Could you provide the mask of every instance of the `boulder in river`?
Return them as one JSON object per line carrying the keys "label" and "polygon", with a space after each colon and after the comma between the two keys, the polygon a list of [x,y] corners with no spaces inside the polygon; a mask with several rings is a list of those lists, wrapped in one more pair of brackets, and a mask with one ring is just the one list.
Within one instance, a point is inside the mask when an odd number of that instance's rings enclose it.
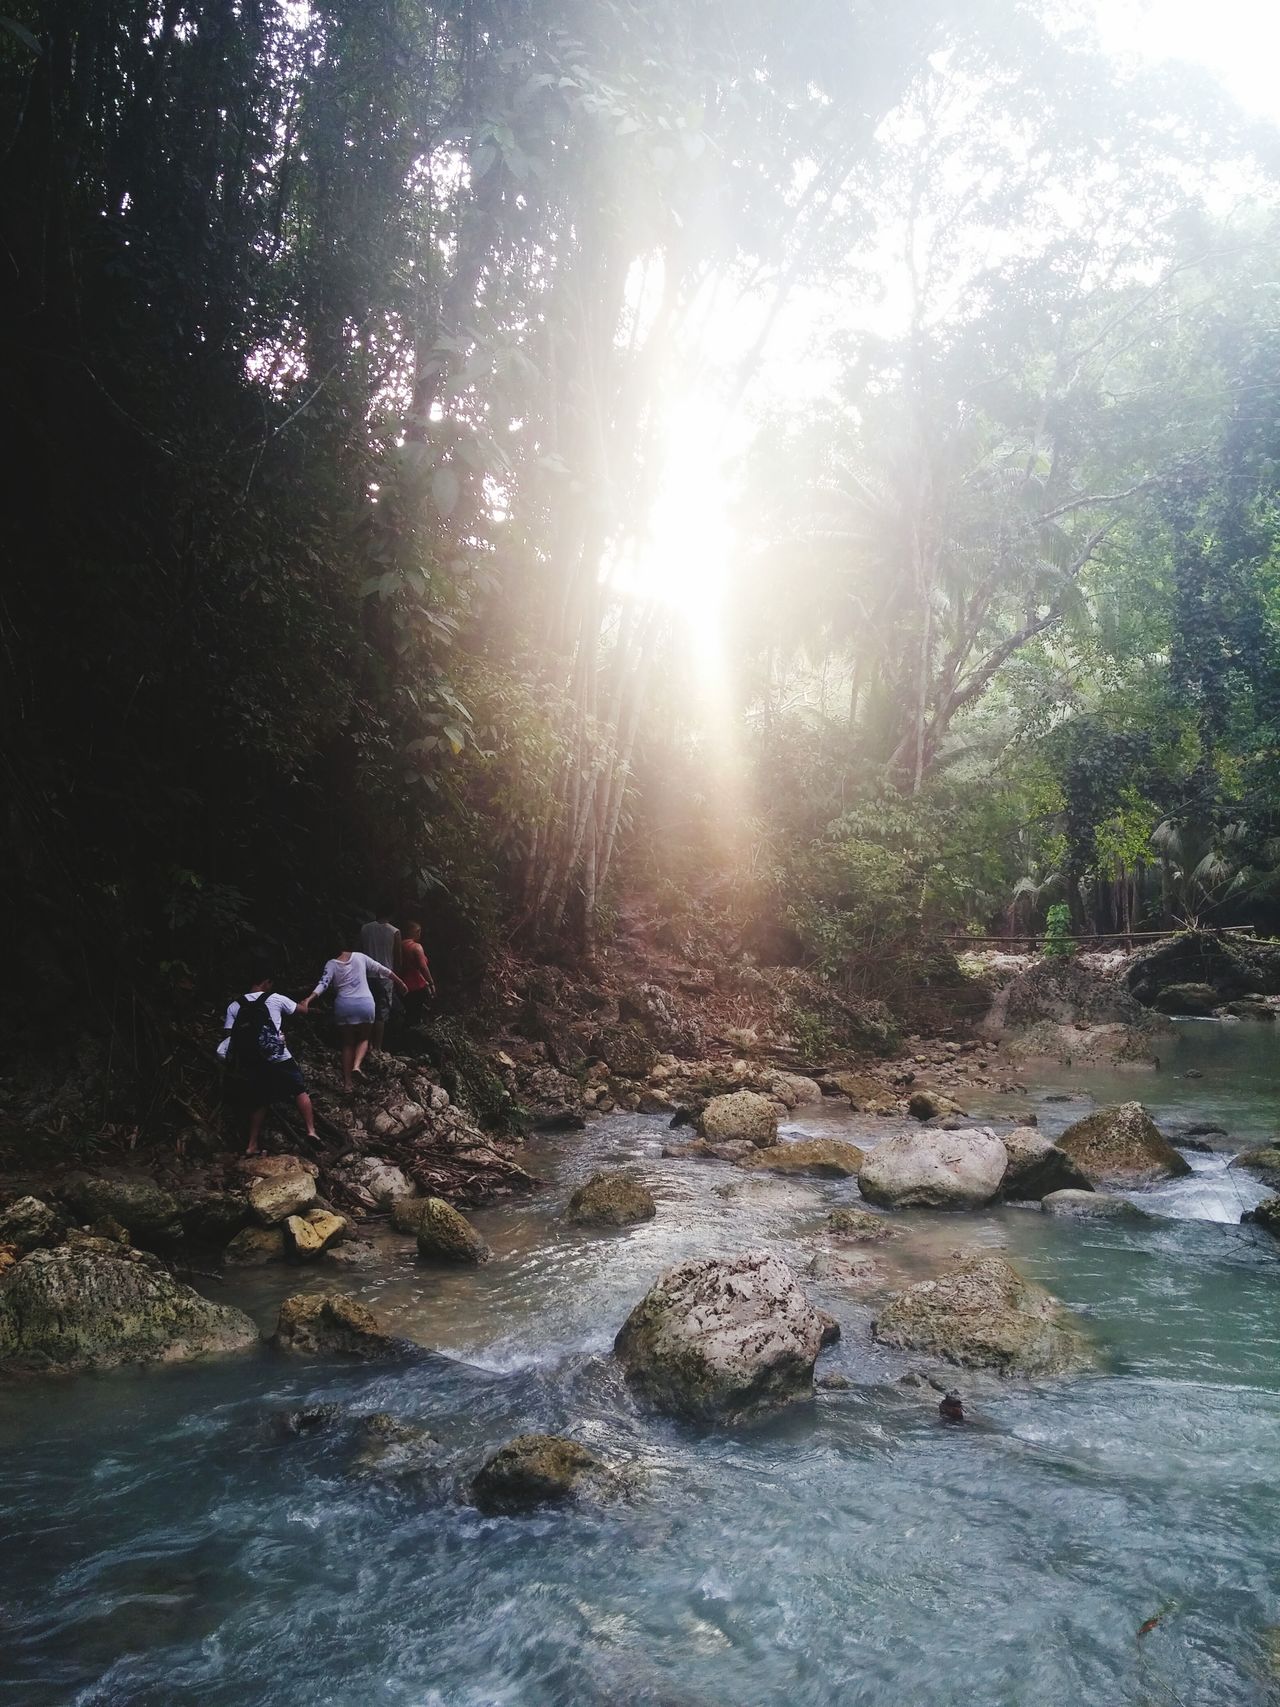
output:
{"label": "boulder in river", "polygon": [[960,1132],[915,1131],[882,1141],[868,1152],[858,1176],[860,1192],[870,1202],[888,1207],[979,1208],[991,1202],[997,1194],[1007,1165],[1007,1154],[1001,1141],[988,1132],[978,1129]]}
{"label": "boulder in river", "polygon": [[1002,1138],[1009,1159],[1000,1187],[999,1197],[1012,1201],[1036,1201],[1053,1192],[1068,1190],[1090,1190],[1089,1181],[1071,1158],[1036,1127],[1022,1125]]}
{"label": "boulder in river", "polygon": [[713,1097],[704,1108],[698,1123],[701,1134],[709,1142],[746,1141],[762,1148],[778,1142],[778,1118],[774,1104],[766,1097],[748,1090],[740,1090],[729,1094]]}
{"label": "boulder in river", "polygon": [[1088,1344],[1059,1301],[1043,1289],[1025,1280],[1007,1261],[996,1255],[967,1260],[938,1278],[917,1283],[896,1296],[881,1311],[871,1330],[877,1342],[898,1349],[923,1352],[963,1366],[992,1369],[1003,1375],[1043,1376],[1066,1372],[1090,1362]]}
{"label": "boulder in river", "polygon": [[783,1141],[763,1149],[753,1147],[738,1159],[738,1165],[754,1170],[832,1178],[856,1178],[864,1160],[864,1153],[856,1144],[832,1138],[809,1138]]}
{"label": "boulder in river", "polygon": [[1041,1211],[1057,1218],[1141,1221],[1155,1219],[1150,1214],[1123,1197],[1115,1194],[1076,1189],[1063,1189],[1045,1195],[1041,1202]]}
{"label": "boulder in river", "polygon": [[247,1193],[250,1206],[259,1222],[265,1226],[273,1226],[284,1222],[288,1217],[305,1211],[314,1205],[316,1197],[315,1181],[310,1172],[299,1168],[294,1171],[282,1172],[252,1179]]}
{"label": "boulder in river", "polygon": [[183,1233],[179,1204],[172,1194],[148,1178],[121,1174],[92,1175],[82,1173],[69,1176],[62,1184],[61,1193],[82,1221],[88,1223],[113,1221],[126,1228],[135,1244],[166,1247],[181,1240]]}
{"label": "boulder in river", "polygon": [[229,1266],[257,1266],[285,1260],[286,1252],[285,1234],[281,1226],[266,1227],[252,1226],[243,1229],[230,1240],[223,1252],[223,1262]]}
{"label": "boulder in river", "polygon": [[251,1221],[253,1215],[244,1192],[205,1190],[184,1197],[181,1202],[182,1224],[189,1238],[197,1242],[222,1248]]}
{"label": "boulder in river", "polygon": [[402,1169],[382,1157],[357,1153],[344,1158],[332,1171],[333,1175],[355,1199],[369,1209],[390,1209],[398,1199],[415,1195],[415,1188]]}
{"label": "boulder in river", "polygon": [[1203,983],[1187,982],[1167,985],[1157,993],[1152,1004],[1158,1011],[1171,1016],[1208,1017],[1214,1014],[1220,998],[1212,987]]}
{"label": "boulder in river", "polygon": [[830,1232],[841,1237],[873,1242],[901,1237],[901,1229],[897,1227],[886,1217],[856,1206],[845,1206],[831,1211],[828,1217],[827,1226]]}
{"label": "boulder in river", "polygon": [[611,1074],[620,1078],[639,1080],[645,1079],[655,1064],[658,1052],[655,1045],[637,1024],[619,1024],[602,1029],[592,1040],[592,1049],[607,1065]]}
{"label": "boulder in river", "polygon": [[631,1312],[615,1340],[615,1350],[632,1390],[661,1410],[704,1422],[720,1422],[749,1415],[811,1394],[814,1364],[828,1331],[828,1321],[810,1303],[791,1269],[774,1253],[757,1248],[730,1259],[692,1258],[668,1270]]}
{"label": "boulder in river", "polygon": [[1058,1145],[1094,1187],[1109,1185],[1137,1186],[1190,1173],[1190,1166],[1164,1136],[1141,1104],[1133,1101],[1100,1109],[1069,1126],[1058,1139]]}
{"label": "boulder in river", "polygon": [[155,1259],[104,1240],[86,1238],[54,1250],[36,1250],[6,1272],[0,1287],[0,1365],[58,1370],[99,1368],[127,1362],[178,1360],[239,1349],[258,1343],[259,1335],[250,1318],[241,1311],[208,1300],[166,1274]]}
{"label": "boulder in river", "polygon": [[542,1506],[601,1502],[622,1497],[628,1492],[628,1480],[578,1441],[552,1435],[532,1433],[518,1436],[499,1449],[474,1478],[470,1494],[476,1507],[487,1515],[524,1513]]}
{"label": "boulder in river", "polygon": [[273,1343],[280,1351],[304,1355],[341,1355],[371,1360],[397,1355],[405,1346],[385,1330],[372,1311],[347,1294],[302,1293],[290,1296],[282,1302]]}
{"label": "boulder in river", "polygon": [[1241,1217],[1242,1224],[1249,1223],[1258,1225],[1273,1235],[1280,1237],[1280,1196],[1271,1196],[1252,1209],[1244,1212]]}
{"label": "boulder in river", "polygon": [[1280,1144],[1251,1149],[1232,1158],[1228,1166],[1242,1169],[1252,1174],[1265,1184],[1280,1189]]}
{"label": "boulder in river", "polygon": [[288,1254],[298,1260],[313,1260],[339,1241],[349,1229],[345,1218],[327,1210],[313,1208],[305,1216],[291,1215],[282,1223]]}
{"label": "boulder in river", "polygon": [[912,1117],[922,1122],[937,1119],[963,1116],[965,1112],[961,1106],[949,1097],[938,1091],[923,1088],[911,1093],[908,1102],[908,1111]]}
{"label": "boulder in river", "polygon": [[599,1171],[573,1192],[566,1210],[566,1219],[578,1225],[623,1227],[651,1219],[656,1215],[656,1202],[644,1184],[632,1174],[620,1170]]}
{"label": "boulder in river", "polygon": [[0,1213],[0,1245],[12,1246],[17,1254],[24,1254],[38,1247],[56,1245],[65,1230],[65,1219],[56,1209],[38,1198],[28,1195],[16,1200]]}
{"label": "boulder in river", "polygon": [[487,1262],[492,1254],[488,1244],[464,1216],[441,1198],[431,1197],[423,1200],[423,1210],[417,1224],[418,1256],[425,1261],[448,1264],[471,1265]]}
{"label": "boulder in river", "polygon": [[439,1452],[439,1444],[424,1425],[408,1422],[384,1411],[363,1416],[358,1420],[355,1433],[357,1450],[350,1467],[352,1475],[377,1479],[398,1479],[421,1474],[433,1467]]}
{"label": "boulder in river", "polygon": [[769,1081],[769,1092],[788,1109],[821,1103],[823,1093],[816,1080],[804,1075],[785,1072],[778,1072]]}

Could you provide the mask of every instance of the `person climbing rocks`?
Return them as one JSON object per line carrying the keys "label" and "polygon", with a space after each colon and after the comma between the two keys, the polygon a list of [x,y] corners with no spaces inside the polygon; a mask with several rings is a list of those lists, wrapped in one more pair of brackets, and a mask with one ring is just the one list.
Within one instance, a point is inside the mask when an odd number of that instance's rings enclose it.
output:
{"label": "person climbing rocks", "polygon": [[401,934],[402,963],[400,969],[406,988],[404,1003],[406,1024],[412,1026],[420,1023],[427,996],[435,996],[436,988],[426,955],[421,943],[421,925],[416,921],[407,921]]}
{"label": "person climbing rocks", "polygon": [[[379,906],[376,916],[361,927],[359,943],[360,952],[368,959],[385,967],[397,974],[402,970],[402,954],[401,933],[391,920],[390,903]],[[393,1002],[392,988],[389,982],[378,978],[372,987],[375,1009],[369,1047],[380,1052],[383,1048],[386,1023],[391,1014]]]}
{"label": "person climbing rocks", "polygon": [[964,1423],[966,1420],[961,1393],[955,1389],[947,1390],[938,1407],[940,1416],[944,1422],[953,1423]]}
{"label": "person climbing rocks", "polygon": [[336,956],[327,961],[320,979],[311,994],[298,1005],[300,1012],[307,1013],[311,1004],[330,988],[334,990],[334,1018],[340,1032],[344,1089],[351,1092],[355,1078],[363,1076],[361,1069],[368,1052],[375,1021],[375,1000],[370,981],[389,983],[403,992],[405,987],[398,974],[390,967],[359,951],[344,946]]}
{"label": "person climbing rocks", "polygon": [[317,1139],[313,1106],[300,1069],[289,1051],[281,1028],[284,1017],[306,1007],[273,990],[270,970],[260,966],[254,968],[254,978],[248,989],[227,1007],[224,1024],[225,1035],[216,1052],[229,1066],[233,1090],[248,1114],[248,1155],[259,1153],[259,1140],[269,1105],[292,1098],[304,1120],[308,1139]]}

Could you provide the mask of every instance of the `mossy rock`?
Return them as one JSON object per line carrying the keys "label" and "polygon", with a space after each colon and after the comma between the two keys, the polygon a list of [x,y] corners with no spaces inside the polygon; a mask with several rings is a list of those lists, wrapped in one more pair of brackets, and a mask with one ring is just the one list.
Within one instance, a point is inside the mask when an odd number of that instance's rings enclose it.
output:
{"label": "mossy rock", "polygon": [[73,1174],[62,1183],[61,1194],[84,1224],[112,1220],[127,1228],[134,1242],[146,1246],[168,1246],[181,1240],[183,1233],[180,1206],[172,1194],[149,1179],[111,1174],[96,1175]]}
{"label": "mossy rock", "polygon": [[1218,993],[1211,986],[1200,983],[1189,982],[1168,985],[1159,991],[1152,1004],[1160,1012],[1173,1016],[1207,1017],[1213,1015],[1220,1000]]}
{"label": "mossy rock", "polygon": [[730,1094],[712,1097],[703,1110],[698,1122],[698,1130],[709,1142],[746,1141],[763,1148],[778,1143],[778,1117],[776,1108],[768,1098],[748,1090],[740,1090]]}
{"label": "mossy rock", "polygon": [[1190,1166],[1161,1132],[1142,1105],[1133,1101],[1100,1109],[1069,1126],[1058,1139],[1058,1147],[1076,1166],[1093,1187],[1115,1184],[1130,1186],[1154,1183],[1191,1172]]}
{"label": "mossy rock", "polygon": [[576,1440],[536,1433],[520,1435],[500,1448],[475,1477],[471,1488],[473,1503],[486,1515],[526,1513],[543,1506],[601,1502],[622,1497],[629,1491],[629,1481]]}
{"label": "mossy rock", "polygon": [[828,1215],[827,1226],[829,1231],[838,1236],[870,1242],[876,1242],[895,1239],[901,1236],[901,1230],[885,1217],[855,1206],[846,1206],[834,1210]]}
{"label": "mossy rock", "polygon": [[303,1355],[336,1355],[374,1360],[396,1355],[405,1349],[405,1344],[390,1334],[367,1307],[345,1294],[304,1293],[291,1296],[282,1302],[273,1343],[282,1352]]}
{"label": "mossy rock", "polygon": [[1280,1189],[1280,1145],[1270,1145],[1243,1152],[1232,1159],[1228,1166],[1245,1170],[1269,1185]]}
{"label": "mossy rock", "polygon": [[738,1159],[738,1165],[756,1171],[834,1178],[856,1178],[864,1160],[864,1153],[857,1145],[828,1137],[785,1141],[762,1149],[754,1147]]}
{"label": "mossy rock", "polygon": [[1256,1224],[1274,1236],[1280,1237],[1280,1195],[1268,1198],[1251,1210],[1244,1212],[1241,1218],[1242,1223]]}
{"label": "mossy rock", "polygon": [[425,1261],[456,1265],[473,1265],[487,1262],[492,1254],[488,1244],[464,1216],[441,1198],[431,1197],[422,1200],[422,1212],[417,1225],[418,1256]]}
{"label": "mossy rock", "polygon": [[139,1254],[107,1241],[87,1237],[54,1250],[36,1250],[6,1272],[0,1288],[0,1365],[73,1371],[132,1362],[183,1360],[207,1354],[243,1349],[259,1342],[258,1330],[242,1311],[211,1302],[166,1274],[154,1258],[139,1260]]}
{"label": "mossy rock", "polygon": [[966,1261],[939,1278],[914,1284],[887,1303],[872,1327],[877,1342],[896,1349],[923,1352],[962,1366],[991,1369],[1002,1375],[1045,1376],[1076,1370],[1092,1361],[1088,1343],[1060,1303],[1045,1290],[1025,1280],[1006,1260],[993,1256]]}
{"label": "mossy rock", "polygon": [[566,1210],[566,1219],[578,1225],[623,1227],[651,1219],[656,1215],[656,1202],[646,1187],[634,1175],[621,1171],[602,1171],[595,1174],[573,1192]]}
{"label": "mossy rock", "polygon": [[12,1246],[17,1254],[24,1254],[41,1246],[48,1247],[58,1244],[66,1226],[65,1218],[54,1208],[38,1198],[29,1195],[16,1200],[0,1213],[0,1245]]}

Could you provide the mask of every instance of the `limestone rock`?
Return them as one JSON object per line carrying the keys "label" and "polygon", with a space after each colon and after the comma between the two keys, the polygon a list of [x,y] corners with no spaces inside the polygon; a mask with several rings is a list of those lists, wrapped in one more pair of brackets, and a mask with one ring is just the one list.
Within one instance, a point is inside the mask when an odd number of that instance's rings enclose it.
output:
{"label": "limestone rock", "polygon": [[413,1197],[415,1189],[412,1183],[398,1166],[378,1156],[357,1155],[344,1160],[336,1172],[343,1183],[354,1189],[358,1197],[370,1208],[389,1209],[400,1197]]}
{"label": "limestone rock", "polygon": [[1157,993],[1152,1004],[1159,1012],[1176,1016],[1207,1017],[1214,1014],[1220,999],[1216,991],[1208,984],[1190,982],[1169,984]]}
{"label": "limestone rock", "polygon": [[856,1178],[864,1160],[864,1152],[854,1144],[832,1138],[811,1138],[785,1141],[763,1149],[750,1148],[739,1160],[739,1165],[751,1169],[786,1174],[801,1174],[832,1178]]}
{"label": "limestone rock", "polygon": [[965,1111],[952,1099],[937,1091],[922,1088],[912,1093],[908,1101],[908,1111],[912,1117],[922,1122],[934,1119],[963,1116]]}
{"label": "limestone rock", "polygon": [[1098,1110],[1067,1128],[1057,1143],[1093,1186],[1116,1184],[1135,1186],[1187,1174],[1191,1169],[1183,1157],[1168,1143],[1141,1104],[1132,1101]]}
{"label": "limestone rock", "polygon": [[241,1192],[206,1190],[187,1197],[182,1202],[181,1213],[183,1227],[191,1239],[210,1245],[223,1247],[251,1221],[252,1215],[246,1194]]}
{"label": "limestone rock", "polygon": [[164,1273],[155,1259],[137,1260],[139,1255],[106,1241],[85,1239],[55,1250],[36,1250],[7,1272],[0,1283],[0,1365],[65,1370],[100,1368],[126,1362],[177,1360],[252,1346],[260,1338],[250,1318],[239,1310],[212,1303]]}
{"label": "limestone rock", "polygon": [[769,1092],[789,1109],[821,1103],[823,1093],[816,1081],[804,1075],[784,1072],[778,1072],[769,1082]]}
{"label": "limestone rock", "polygon": [[566,1219],[577,1224],[621,1227],[653,1218],[656,1213],[656,1203],[648,1189],[633,1175],[620,1171],[602,1171],[595,1174],[572,1194],[566,1210]]}
{"label": "limestone rock", "polygon": [[324,1251],[324,1259],[327,1266],[342,1269],[361,1269],[375,1266],[379,1259],[377,1248],[368,1241],[348,1238]]}
{"label": "limestone rock", "polygon": [[180,1241],[183,1233],[178,1202],[170,1193],[146,1178],[115,1174],[73,1174],[62,1183],[61,1192],[82,1222],[115,1221],[127,1228],[135,1243],[166,1246]]}
{"label": "limestone rock", "polygon": [[342,1238],[348,1228],[346,1219],[328,1210],[312,1209],[305,1217],[294,1215],[287,1217],[283,1224],[286,1245],[290,1255],[299,1260],[313,1260]]}
{"label": "limestone rock", "polygon": [[848,1206],[833,1210],[829,1215],[827,1225],[830,1232],[843,1237],[872,1242],[894,1239],[901,1236],[901,1229],[895,1226],[885,1217],[855,1206]]}
{"label": "limestone rock", "polygon": [[258,1266],[284,1260],[286,1253],[286,1236],[281,1226],[265,1227],[253,1226],[245,1228],[230,1241],[223,1252],[223,1262],[229,1266]]}
{"label": "limestone rock", "polygon": [[442,1199],[432,1196],[424,1200],[424,1208],[417,1227],[418,1255],[425,1260],[439,1263],[460,1264],[478,1264],[488,1261],[492,1253],[486,1242],[463,1215]]}
{"label": "limestone rock", "polygon": [[1007,1166],[1007,1153],[999,1139],[981,1130],[952,1133],[930,1130],[909,1133],[883,1141],[867,1154],[858,1177],[860,1192],[869,1202],[889,1207],[978,1208],[994,1200]]}
{"label": "limestone rock", "polygon": [[57,1243],[65,1228],[65,1220],[55,1209],[38,1198],[28,1195],[17,1200],[0,1213],[0,1244],[11,1245],[21,1255],[41,1246],[50,1246]]}
{"label": "limestone rock", "polygon": [[307,1355],[344,1355],[368,1360],[397,1355],[403,1345],[385,1330],[371,1311],[352,1297],[342,1294],[305,1293],[293,1295],[282,1302],[273,1344],[283,1352]]}
{"label": "limestone rock", "polygon": [[615,1340],[615,1350],[630,1386],[643,1398],[663,1411],[705,1422],[718,1422],[746,1416],[811,1394],[814,1365],[829,1324],[810,1303],[788,1265],[768,1250],[752,1250],[732,1259],[689,1259],[668,1270],[632,1311]]}
{"label": "limestone rock", "polygon": [[818,1081],[822,1094],[826,1097],[846,1097],[853,1108],[862,1112],[878,1113],[894,1111],[894,1102],[884,1085],[869,1075],[853,1073],[841,1073],[827,1076]]}
{"label": "limestone rock", "polygon": [[944,1276],[912,1285],[890,1301],[873,1324],[873,1336],[882,1344],[899,1349],[919,1351],[965,1366],[993,1369],[1004,1375],[1046,1376],[1078,1368],[1089,1361],[1088,1345],[1063,1308],[1047,1291],[1027,1281],[1003,1258],[987,1256],[963,1262]]}
{"label": "limestone rock", "polygon": [[524,1513],[542,1506],[597,1502],[622,1497],[628,1490],[627,1480],[579,1442],[552,1435],[524,1434],[507,1443],[485,1464],[472,1483],[472,1500],[479,1510],[487,1515]]}
{"label": "limestone rock", "polygon": [[440,1445],[425,1427],[399,1419],[384,1411],[360,1417],[356,1430],[357,1452],[351,1463],[352,1475],[369,1478],[401,1478],[420,1474],[433,1467]]}
{"label": "limestone rock", "polygon": [[315,1181],[310,1173],[299,1170],[257,1178],[251,1181],[248,1190],[248,1200],[255,1216],[263,1226],[274,1226],[314,1205],[316,1195]]}
{"label": "limestone rock", "polygon": [[1235,1156],[1228,1165],[1251,1173],[1265,1184],[1280,1189],[1280,1145],[1271,1145],[1250,1150]]}
{"label": "limestone rock", "polygon": [[745,1140],[762,1148],[778,1142],[778,1119],[775,1107],[766,1097],[747,1090],[741,1090],[712,1098],[703,1111],[698,1124],[702,1136],[712,1142]]}
{"label": "limestone rock", "polygon": [[1280,1237],[1280,1196],[1272,1196],[1250,1210],[1244,1212],[1241,1217],[1242,1224],[1249,1223],[1256,1224],[1275,1236]]}
{"label": "limestone rock", "polygon": [[637,1080],[646,1078],[656,1062],[658,1051],[654,1044],[636,1024],[621,1024],[601,1030],[592,1040],[593,1052],[606,1062],[611,1073],[618,1077]]}
{"label": "limestone rock", "polygon": [[1045,1195],[1041,1202],[1041,1211],[1057,1218],[1086,1219],[1113,1219],[1139,1221],[1154,1219],[1150,1214],[1123,1197],[1090,1189],[1063,1189]]}
{"label": "limestone rock", "polygon": [[1090,1190],[1089,1181],[1073,1161],[1036,1127],[1023,1125],[1006,1134],[1002,1139],[1008,1158],[1008,1164],[1000,1186],[999,1197],[1012,1201],[1036,1201],[1050,1193],[1065,1190]]}
{"label": "limestone rock", "polygon": [[517,1099],[537,1129],[548,1131],[581,1129],[585,1124],[584,1104],[581,1085],[572,1076],[552,1066],[543,1065],[524,1070],[518,1080]]}

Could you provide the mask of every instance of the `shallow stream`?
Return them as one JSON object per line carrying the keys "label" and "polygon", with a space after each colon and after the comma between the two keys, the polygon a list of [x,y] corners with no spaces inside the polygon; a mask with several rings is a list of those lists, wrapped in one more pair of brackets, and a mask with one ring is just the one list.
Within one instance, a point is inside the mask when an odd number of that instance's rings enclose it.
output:
{"label": "shallow stream", "polygon": [[[538,1201],[476,1215],[496,1257],[476,1272],[423,1270],[400,1239],[365,1276],[257,1270],[217,1290],[271,1326],[280,1296],[304,1284],[355,1291],[441,1356],[386,1370],[258,1357],[0,1389],[0,1701],[34,1707],[642,1707],[1007,1707],[1188,1707],[1280,1702],[1280,1243],[1236,1221],[1265,1192],[1213,1151],[1187,1152],[1197,1172],[1143,1198],[1168,1219],[1145,1224],[1067,1223],[1021,1207],[963,1216],[902,1215],[910,1237],[864,1250],[891,1279],[924,1275],[961,1245],[998,1247],[1083,1314],[1104,1358],[1100,1373],[1038,1387],[973,1385],[970,1428],[942,1425],[933,1392],[902,1382],[911,1364],[870,1344],[871,1303],[855,1285],[810,1284],[845,1332],[819,1366],[853,1382],[753,1429],[708,1436],[635,1410],[605,1357],[618,1325],[657,1274],[676,1259],[769,1243],[800,1267],[823,1247],[826,1211],[857,1196],[853,1184],[747,1176],[724,1164],[662,1160],[663,1120],[623,1115],[540,1147],[530,1165],[553,1184]],[[1171,1131],[1220,1123],[1237,1148],[1272,1135],[1279,1028],[1186,1023],[1155,1074],[1064,1073],[1011,1096],[970,1099],[976,1113],[1010,1124],[1029,1107],[1054,1131],[1098,1101],[1138,1096]],[[627,1507],[485,1520],[457,1498],[458,1486],[500,1442],[531,1428],[565,1432],[648,1471],[648,1491]],[[266,1420],[281,1408],[331,1402],[426,1422],[444,1446],[439,1484],[398,1487],[353,1479],[342,1434],[278,1440]],[[642,1171],[660,1203],[654,1222],[608,1235],[568,1228],[557,1217],[572,1184],[598,1167],[626,1161]],[[784,1129],[875,1140],[894,1123],[800,1109]]]}

